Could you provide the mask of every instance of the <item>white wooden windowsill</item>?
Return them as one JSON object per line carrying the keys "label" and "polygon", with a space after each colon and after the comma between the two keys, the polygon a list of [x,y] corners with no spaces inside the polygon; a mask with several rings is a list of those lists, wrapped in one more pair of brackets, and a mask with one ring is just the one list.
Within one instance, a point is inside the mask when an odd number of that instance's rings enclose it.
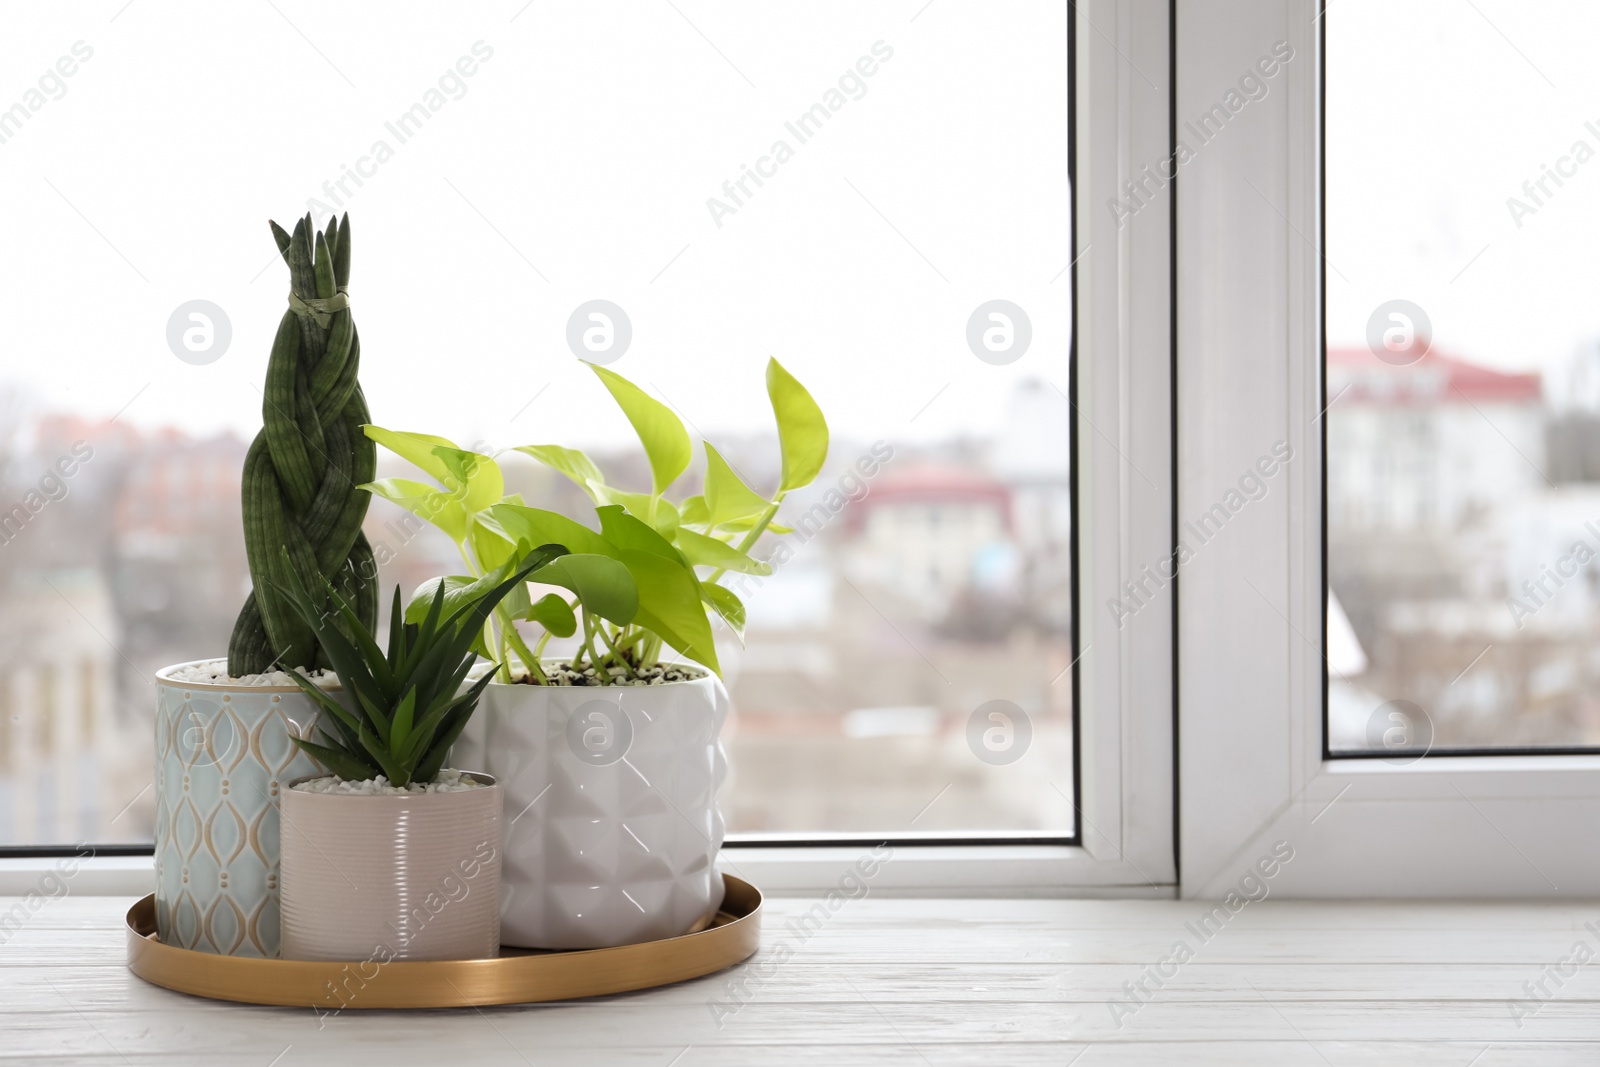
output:
{"label": "white wooden windowsill", "polygon": [[[768,901],[762,954],[730,972],[657,990],[575,1003],[477,1010],[346,1012],[323,1020],[310,1009],[248,1007],[183,996],[147,984],[126,971],[123,920],[129,899],[74,893],[45,903],[0,944],[0,1059],[7,1063],[288,1067],[305,1064],[639,1065],[643,1067],[751,1067],[769,1063],[953,1065],[1260,1064],[1573,1065],[1600,1061],[1600,965],[1564,965],[1580,942],[1599,955],[1600,903],[1262,902],[1245,905],[1207,941],[1194,932],[1211,905],[1196,901],[885,899],[874,896],[848,901],[804,941],[788,925],[815,902],[781,898]],[[1550,997],[1535,1013],[1524,984],[1543,980]],[[1168,965],[1180,940],[1194,952],[1182,965]],[[1147,990],[1133,1005],[1124,984],[1143,980]],[[1511,1007],[1520,999],[1527,1014],[1519,1028]]]}
{"label": "white wooden windowsill", "polygon": [[[996,845],[902,846],[879,864],[869,882],[872,895],[930,897],[1130,897],[1164,899],[1176,895],[1172,884],[1151,884],[1130,864],[1123,868],[1097,861],[1086,849],[1075,847],[1021,843]],[[762,847],[724,848],[718,861],[722,869],[759,887],[766,896],[814,896],[839,886],[871,846],[842,844],[832,847]],[[78,862],[48,857],[0,857],[0,896],[20,896],[36,889],[49,872],[70,864],[72,893],[137,897],[151,891],[154,881],[152,856],[94,856]]]}

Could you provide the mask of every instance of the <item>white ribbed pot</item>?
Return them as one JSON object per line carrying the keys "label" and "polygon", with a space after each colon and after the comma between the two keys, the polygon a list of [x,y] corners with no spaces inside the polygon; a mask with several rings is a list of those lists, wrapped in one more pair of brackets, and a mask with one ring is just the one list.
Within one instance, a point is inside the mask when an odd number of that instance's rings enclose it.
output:
{"label": "white ribbed pot", "polygon": [[392,960],[458,960],[498,957],[502,790],[489,775],[471,774],[483,788],[446,792],[369,795],[314,793],[287,787],[281,794],[281,954],[283,959],[385,962]]}
{"label": "white ribbed pot", "polygon": [[491,683],[453,754],[455,763],[483,767],[501,783],[505,793],[505,844],[502,876],[501,941],[508,946],[554,949],[610,947],[682,935],[713,918],[722,901],[723,883],[714,863],[726,831],[715,798],[727,775],[727,758],[718,738],[730,706],[726,690],[715,675],[655,686],[565,687]]}

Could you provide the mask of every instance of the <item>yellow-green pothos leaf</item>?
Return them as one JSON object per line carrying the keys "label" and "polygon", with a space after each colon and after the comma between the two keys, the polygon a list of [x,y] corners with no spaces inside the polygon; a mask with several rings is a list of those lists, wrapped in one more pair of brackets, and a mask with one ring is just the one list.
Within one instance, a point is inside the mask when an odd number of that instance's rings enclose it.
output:
{"label": "yellow-green pothos leaf", "polygon": [[688,434],[681,421],[666,405],[656,400],[622,376],[601,366],[588,364],[607,388],[634,428],[644,448],[652,470],[654,494],[659,495],[688,467],[692,454],[692,445]]}
{"label": "yellow-green pothos leaf", "polygon": [[782,457],[781,489],[785,492],[810,484],[821,470],[827,456],[829,437],[826,422],[820,409],[804,386],[774,359],[770,359],[767,368],[767,386],[777,425]]}

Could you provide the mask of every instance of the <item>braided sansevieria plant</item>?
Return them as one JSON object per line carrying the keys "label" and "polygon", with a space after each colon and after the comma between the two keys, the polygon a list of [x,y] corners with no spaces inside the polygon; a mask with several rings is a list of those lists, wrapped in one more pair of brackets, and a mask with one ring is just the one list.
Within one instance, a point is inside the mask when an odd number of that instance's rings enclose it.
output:
{"label": "braided sansevieria plant", "polygon": [[253,589],[235,624],[229,645],[228,671],[234,677],[282,669],[327,667],[314,632],[280,590],[289,587],[320,588],[325,577],[370,630],[377,616],[376,563],[361,526],[371,495],[357,487],[374,480],[376,447],[361,431],[370,418],[358,381],[359,343],[347,296],[351,249],[349,218],[330,220],[325,232],[316,232],[310,215],[297,222],[292,235],[271,222],[272,232],[290,273],[289,307],[280,322],[269,360],[264,392],[263,427],[246,453],[242,482],[243,527]]}

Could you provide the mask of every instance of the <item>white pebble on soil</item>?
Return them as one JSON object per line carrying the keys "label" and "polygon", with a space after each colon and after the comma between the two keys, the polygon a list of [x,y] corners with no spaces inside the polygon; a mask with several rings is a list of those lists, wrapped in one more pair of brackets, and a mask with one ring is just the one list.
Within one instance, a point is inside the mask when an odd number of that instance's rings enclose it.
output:
{"label": "white pebble on soil", "polygon": [[[286,686],[295,684],[287,672],[278,670],[235,678],[228,676],[226,659],[218,659],[178,667],[164,677],[168,680],[180,683],[184,682],[248,687],[259,686]],[[323,670],[309,672],[297,667],[296,672],[324,688],[339,688],[339,682],[334,672]]]}
{"label": "white pebble on soil", "polygon": [[442,769],[433,782],[425,783],[414,782],[405,787],[394,786],[383,776],[361,781],[348,781],[332,776],[305,781],[292,787],[297,791],[322,794],[377,796],[434,793],[465,791],[485,787],[485,783],[466,777],[466,772],[454,769]]}
{"label": "white pebble on soil", "polygon": [[[600,680],[591,666],[580,672],[573,671],[569,665],[546,663],[544,668],[550,686],[633,686],[656,685],[697,680],[707,677],[709,672],[699,667],[677,664],[660,664],[638,670],[635,677],[629,677],[623,667],[609,667],[607,677]],[[493,668],[493,663],[481,660],[469,671],[469,678],[474,681]],[[535,684],[520,666],[513,670],[512,681],[516,684]]]}

